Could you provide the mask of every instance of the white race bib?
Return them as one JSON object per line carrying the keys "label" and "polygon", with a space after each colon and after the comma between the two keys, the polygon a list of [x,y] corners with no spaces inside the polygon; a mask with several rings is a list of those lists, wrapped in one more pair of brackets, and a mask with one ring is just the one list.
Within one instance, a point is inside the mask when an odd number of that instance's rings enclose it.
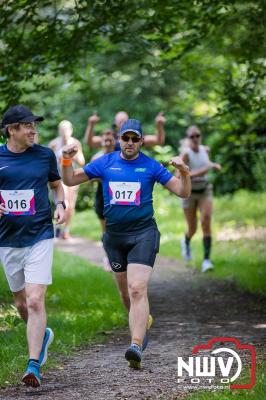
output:
{"label": "white race bib", "polygon": [[113,181],[109,182],[109,186],[110,204],[115,205],[126,205],[130,206],[134,205],[136,206],[140,205],[141,182],[111,182]]}
{"label": "white race bib", "polygon": [[4,205],[7,210],[9,215],[33,215],[36,213],[35,206],[34,189],[27,190],[0,190],[0,200]]}

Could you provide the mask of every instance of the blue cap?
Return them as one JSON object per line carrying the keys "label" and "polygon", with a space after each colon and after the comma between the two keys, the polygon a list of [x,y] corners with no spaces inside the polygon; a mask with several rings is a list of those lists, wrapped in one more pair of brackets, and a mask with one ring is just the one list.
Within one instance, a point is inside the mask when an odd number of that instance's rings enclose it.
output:
{"label": "blue cap", "polygon": [[142,129],[140,121],[139,121],[135,119],[129,119],[123,123],[121,127],[119,132],[119,136],[121,136],[125,133],[128,132],[132,132],[136,133],[139,137],[142,137],[143,136]]}

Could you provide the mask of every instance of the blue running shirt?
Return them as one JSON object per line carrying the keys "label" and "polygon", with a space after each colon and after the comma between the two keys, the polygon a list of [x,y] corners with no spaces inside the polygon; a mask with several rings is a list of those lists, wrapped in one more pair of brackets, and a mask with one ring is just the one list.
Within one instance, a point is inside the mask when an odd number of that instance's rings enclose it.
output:
{"label": "blue running shirt", "polygon": [[90,179],[97,178],[101,178],[103,184],[104,202],[104,216],[106,220],[107,231],[122,232],[129,232],[145,228],[155,223],[153,216],[154,215],[152,194],[154,183],[158,182],[164,185],[171,179],[173,175],[157,161],[147,156],[140,152],[138,158],[134,160],[125,160],[120,155],[120,151],[116,151],[105,155],[84,166],[84,171]]}
{"label": "blue running shirt", "polygon": [[0,247],[22,247],[31,246],[41,240],[52,238],[54,237],[52,220],[50,202],[49,204],[47,183],[56,181],[61,179],[58,173],[56,159],[53,151],[48,148],[36,144],[21,153],[14,153],[8,150],[7,145],[0,146],[0,199],[9,209],[9,213],[0,217]]}

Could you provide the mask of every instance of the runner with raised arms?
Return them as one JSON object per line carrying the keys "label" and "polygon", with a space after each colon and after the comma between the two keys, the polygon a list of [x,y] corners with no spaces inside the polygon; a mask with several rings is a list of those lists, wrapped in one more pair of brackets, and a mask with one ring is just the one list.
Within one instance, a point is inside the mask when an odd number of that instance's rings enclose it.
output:
{"label": "runner with raised arms", "polygon": [[179,177],[174,177],[168,170],[155,160],[143,154],[140,149],[143,144],[143,136],[140,121],[130,119],[122,124],[119,134],[120,138],[121,151],[117,151],[103,156],[79,169],[74,170],[72,166],[72,158],[76,155],[77,147],[73,146],[67,146],[63,148],[62,170],[64,183],[71,186],[96,178],[100,178],[103,184],[104,204],[104,216],[106,220],[106,232],[104,236],[104,245],[112,268],[115,273],[119,288],[125,297],[124,301],[129,301],[129,323],[131,334],[131,344],[125,354],[131,368],[139,368],[143,351],[147,344],[147,340],[144,340],[148,323],[149,309],[147,290],[157,252],[159,251],[160,234],[156,224],[152,202],[152,193],[155,182],[159,182],[170,191],[181,197],[188,197],[190,193],[190,184],[189,169],[179,157],[175,157],[169,162],[180,172]]}

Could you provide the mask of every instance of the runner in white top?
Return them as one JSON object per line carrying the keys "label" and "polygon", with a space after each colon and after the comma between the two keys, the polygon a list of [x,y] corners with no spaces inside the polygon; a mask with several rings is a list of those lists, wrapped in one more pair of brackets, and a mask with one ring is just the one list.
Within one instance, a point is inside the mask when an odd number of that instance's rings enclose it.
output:
{"label": "runner in white top", "polygon": [[[60,163],[62,156],[62,150],[63,146],[73,144],[78,147],[78,152],[74,159],[75,165],[81,167],[85,165],[85,161],[82,149],[81,143],[77,139],[72,137],[73,129],[72,122],[64,120],[59,123],[58,128],[58,137],[53,140],[49,143],[48,147],[52,149],[55,153],[58,165],[58,169],[60,170]],[[63,229],[62,238],[65,239],[70,239],[70,229],[71,221],[75,212],[75,207],[77,199],[78,191],[79,186],[69,187],[63,184],[65,195],[66,209],[66,213],[65,224]],[[60,236],[60,233],[57,233],[57,236]],[[59,229],[57,226],[57,230]]]}
{"label": "runner in white top", "polygon": [[182,199],[181,202],[187,224],[187,231],[184,238],[181,242],[182,248],[182,255],[186,261],[190,261],[191,259],[190,241],[197,229],[197,210],[200,209],[200,217],[203,234],[204,257],[201,268],[202,272],[213,269],[213,265],[210,259],[211,243],[211,232],[212,200],[212,186],[208,181],[208,171],[211,169],[219,170],[222,168],[219,164],[211,162],[209,159],[208,151],[209,149],[201,144],[202,134],[197,126],[190,126],[187,131],[187,146],[184,150],[182,156],[183,161],[189,166],[192,188],[190,197],[186,199]]}

